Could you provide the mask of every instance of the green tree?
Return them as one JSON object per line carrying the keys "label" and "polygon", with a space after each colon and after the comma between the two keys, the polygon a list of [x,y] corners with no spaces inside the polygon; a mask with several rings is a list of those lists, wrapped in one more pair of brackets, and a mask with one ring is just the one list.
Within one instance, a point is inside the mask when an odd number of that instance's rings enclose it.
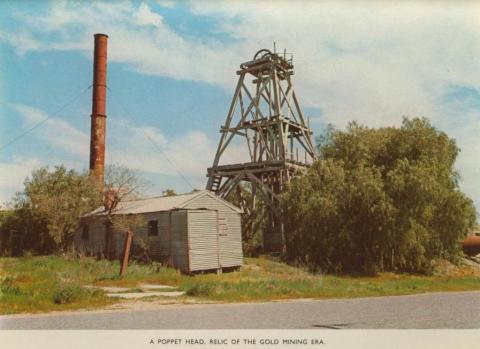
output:
{"label": "green tree", "polygon": [[[78,226],[78,218],[101,204],[102,195],[98,185],[88,174],[80,174],[73,170],[68,170],[63,166],[57,166],[52,170],[46,167],[33,171],[30,177],[25,180],[24,192],[18,194],[15,201],[16,217],[19,228],[25,230],[26,240],[33,237],[40,240],[36,248],[41,253],[47,253],[51,250],[64,251],[69,248],[73,240],[73,235]],[[36,230],[31,230],[32,225]]]}
{"label": "green tree", "polygon": [[20,205],[17,200],[15,205],[7,211],[3,211],[0,218],[0,233],[1,245],[0,254],[9,256],[12,255],[16,256],[21,254],[26,251],[42,253],[52,253],[55,249],[55,242],[48,233],[47,224],[44,218],[34,215],[27,205]]}
{"label": "green tree", "polygon": [[296,178],[283,196],[287,253],[286,258],[319,269],[336,272],[375,272],[379,270],[395,270],[427,272],[435,258],[456,259],[460,253],[458,242],[475,224],[476,212],[472,202],[458,188],[459,175],[454,169],[454,163],[459,151],[454,140],[436,129],[425,119],[405,119],[400,129],[391,127],[372,129],[351,122],[344,132],[330,127],[319,141],[319,160],[301,177]]}

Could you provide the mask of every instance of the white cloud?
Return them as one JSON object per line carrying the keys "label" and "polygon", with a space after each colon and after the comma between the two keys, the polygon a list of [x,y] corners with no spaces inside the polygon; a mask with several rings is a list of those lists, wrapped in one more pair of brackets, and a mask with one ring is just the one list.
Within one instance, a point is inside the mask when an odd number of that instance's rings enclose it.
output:
{"label": "white cloud", "polygon": [[21,191],[25,178],[30,174],[32,170],[41,166],[41,160],[34,158],[17,158],[11,162],[0,162],[0,207],[4,206],[6,203],[11,201],[17,191]]}
{"label": "white cloud", "polygon": [[[235,70],[242,61],[249,60],[258,49],[272,46],[274,40],[278,47],[294,53],[295,75],[294,80],[302,105],[322,109],[322,121],[331,122],[341,127],[354,118],[370,126],[399,125],[403,116],[426,116],[457,139],[463,149],[458,164],[464,179],[464,188],[480,202],[478,167],[474,160],[480,146],[480,140],[469,123],[478,122],[479,114],[473,111],[466,127],[450,127],[449,120],[456,119],[461,112],[440,103],[447,87],[452,85],[480,87],[480,71],[477,66],[480,49],[480,4],[473,2],[462,2],[454,5],[444,2],[406,2],[402,3],[356,2],[245,2],[191,1],[189,5],[193,15],[209,17],[216,20],[217,30],[232,40],[219,41],[216,37],[194,33],[182,35],[166,24],[161,13],[155,12],[147,2],[138,5],[128,2],[107,3],[103,2],[88,3],[54,2],[49,10],[34,17],[21,17],[24,27],[15,39],[9,42],[21,53],[42,50],[78,50],[91,57],[92,32],[104,32],[110,35],[110,61],[126,64],[141,73],[216,84],[230,89],[235,82]],[[191,158],[179,143],[177,152],[171,146],[174,142],[157,130],[158,134],[152,134],[172,157],[182,163],[182,170],[188,173],[203,172],[212,160],[203,160],[203,153]],[[194,133],[177,136],[178,140],[196,141],[205,154],[214,152],[216,141],[211,142]],[[133,157],[127,160],[155,171],[167,166],[140,163]],[[54,34],[57,41],[46,40],[42,33]],[[2,33],[0,40],[9,40],[13,33]],[[128,152],[117,155],[127,157]],[[163,6],[175,5],[163,2]]]}
{"label": "white cloud", "polygon": [[[91,33],[104,32],[110,34],[110,61],[126,63],[141,73],[212,83],[231,88],[235,78],[234,71],[241,61],[250,59],[259,48],[270,47],[275,40],[279,49],[285,47],[293,53],[296,70],[295,81],[304,105],[322,109],[325,121],[343,125],[349,120],[357,119],[375,126],[398,123],[402,115],[423,115],[433,119],[438,117],[433,104],[437,94],[449,83],[472,85],[480,84],[480,73],[476,67],[480,43],[478,35],[478,14],[480,6],[474,3],[463,3],[459,5],[415,3],[380,5],[375,2],[357,3],[299,2],[275,4],[268,2],[189,2],[194,15],[216,16],[220,31],[235,39],[230,43],[220,43],[214,37],[182,36],[163,22],[161,14],[155,12],[145,2],[137,6],[129,2],[113,3],[85,3],[55,2],[48,13],[24,19],[26,25],[20,41],[11,41],[21,51],[53,49],[64,50],[81,50],[90,56],[92,43]],[[51,42],[36,34],[40,31],[54,33],[57,39]]]}
{"label": "white cloud", "polygon": [[137,12],[135,13],[135,17],[139,25],[152,25],[156,27],[158,27],[162,24],[163,18],[159,14],[152,12],[149,6],[144,3],[141,3],[140,7],[139,7]]}
{"label": "white cloud", "polygon": [[[161,175],[176,176],[180,173],[184,176],[195,179],[195,181],[205,184],[206,169],[211,166],[217,145],[217,139],[211,139],[205,133],[195,130],[191,130],[183,134],[172,137],[168,137],[159,130],[153,127],[138,126],[125,119],[115,119],[114,125],[107,136],[107,162],[123,164],[132,168],[142,171]],[[234,144],[224,158],[228,161],[244,161],[248,149]]]}
{"label": "white cloud", "polygon": [[[159,185],[163,188],[174,187],[189,188],[185,183],[178,183],[183,175],[195,188],[202,188],[205,184],[206,167],[210,166],[217,146],[216,141],[211,139],[203,132],[192,130],[180,135],[168,137],[160,130],[154,127],[138,125],[126,119],[116,118],[111,117],[108,127],[107,137],[106,158],[107,165],[114,163],[124,165],[134,170],[148,173],[150,178],[154,175],[163,177],[154,184]],[[69,168],[74,168],[80,171],[84,170],[88,163],[89,136],[76,128],[66,121],[51,116],[43,126],[35,131],[35,137],[41,138],[45,146],[67,152],[67,157],[47,149],[47,156],[39,153],[39,158],[16,158],[11,161],[0,162],[0,205],[10,200],[16,192],[22,190],[25,177],[41,166],[54,166],[62,163]],[[24,105],[14,105],[15,109],[23,119],[25,130],[47,118],[48,114],[36,108]]]}
{"label": "white cloud", "polygon": [[[142,74],[160,75],[177,79],[201,81],[227,86],[231,86],[232,66],[221,64],[226,55],[234,61],[235,53],[229,50],[224,51],[217,41],[184,38],[163,22],[162,16],[154,11],[145,3],[136,6],[128,2],[105,3],[101,2],[87,3],[53,2],[48,12],[29,17],[24,15],[18,17],[24,28],[18,33],[7,33],[1,36],[0,40],[6,41],[16,48],[19,53],[23,54],[30,51],[63,50],[72,50],[81,51],[90,58],[93,43],[92,34],[100,32],[109,34],[109,61],[128,64]],[[54,40],[47,34],[54,35]],[[16,40],[17,35],[21,40]]]}
{"label": "white cloud", "polygon": [[167,8],[174,8],[176,4],[175,1],[171,0],[157,0],[156,3],[162,7]]}
{"label": "white cloud", "polygon": [[42,44],[37,40],[29,33],[24,31],[20,31],[13,36],[5,32],[0,32],[0,41],[4,41],[10,44],[15,47],[16,51],[21,55],[25,54],[26,52],[33,51],[37,51],[42,49]]}
{"label": "white cloud", "polygon": [[[216,145],[204,133],[197,131],[190,131],[185,134],[167,138],[160,130],[154,127],[135,125],[126,119],[109,117],[107,139],[107,161],[119,163],[137,170],[166,175],[177,175],[177,170],[186,175],[193,176],[203,175],[207,166],[212,160],[212,154],[215,150]],[[14,107],[25,122],[24,128],[28,129],[39,122],[48,118],[45,124],[36,130],[34,136],[41,138],[44,143],[54,148],[58,147],[67,152],[70,159],[87,162],[89,154],[89,145],[90,139],[89,135],[79,130],[64,120],[50,116],[39,109],[24,105],[15,105]],[[165,155],[173,162],[174,166],[165,159]]]}
{"label": "white cloud", "polygon": [[[274,40],[280,48],[287,47],[288,51],[293,52],[296,69],[295,77],[303,102],[307,105],[322,108],[326,121],[344,125],[347,120],[356,119],[375,125],[398,123],[402,115],[423,115],[435,118],[432,93],[438,92],[445,84],[453,81],[460,84],[480,83],[480,73],[476,72],[476,57],[470,53],[480,51],[480,38],[473,34],[475,13],[480,9],[478,5],[443,6],[409,3],[401,5],[382,6],[374,2],[357,4],[345,3],[308,3],[308,11],[305,4],[291,3],[274,4],[263,2],[253,10],[249,7],[233,2],[220,5],[214,1],[210,6],[193,2],[196,13],[204,14],[219,12],[225,16],[239,16],[246,19],[232,26],[230,21],[226,21],[226,29],[245,42],[251,52],[261,45],[271,47]],[[473,33],[466,38],[465,33]]]}
{"label": "white cloud", "polygon": [[[141,125],[124,118],[116,117],[108,117],[106,141],[106,164],[121,164],[138,171],[148,173],[150,178],[157,176],[154,184],[158,185],[161,178],[167,182],[161,183],[163,187],[178,187],[178,180],[185,176],[195,188],[203,188],[206,182],[206,168],[211,166],[217,145],[217,139],[212,139],[202,132],[197,130],[190,130],[183,134],[167,136],[160,130],[154,127]],[[40,138],[44,145],[51,148],[47,151],[50,155],[42,160],[26,160],[20,159],[9,162],[0,163],[0,201],[6,201],[12,197],[15,192],[21,190],[23,181],[34,169],[40,166],[54,166],[62,163],[69,168],[74,168],[80,171],[84,170],[88,164],[89,150],[89,135],[77,129],[68,121],[53,117],[34,107],[23,105],[15,105],[14,108],[22,118],[24,122],[24,129],[28,129],[39,122],[46,119],[45,125],[35,130],[34,137]],[[247,154],[247,148],[234,144],[225,155],[226,161],[240,162],[245,161]],[[184,183],[180,183],[180,187],[190,189]],[[67,157],[55,151],[66,152]]]}
{"label": "white cloud", "polygon": [[[49,115],[41,110],[27,105],[13,105],[14,109],[23,122],[19,123],[23,130],[27,130],[42,121],[46,120],[43,124],[36,128],[35,132],[28,137],[33,137],[41,140],[41,147],[47,147],[47,156],[38,157],[28,156],[17,156],[10,160],[4,160],[0,162],[0,207],[11,200],[15,194],[23,189],[23,183],[26,177],[30,175],[34,170],[42,166],[52,166],[63,164],[69,168],[75,168],[82,171],[85,167],[81,164],[88,164],[89,136],[74,127],[66,121]],[[66,157],[61,154],[65,152],[68,156]],[[33,147],[35,147],[36,142],[32,142]],[[30,149],[35,152],[34,148]]]}
{"label": "white cloud", "polygon": [[37,129],[35,136],[41,138],[47,143],[66,151],[71,155],[75,157],[88,157],[89,141],[89,135],[80,131],[64,120],[50,116],[42,111],[33,107],[24,105],[15,105],[15,108],[21,116],[25,119],[27,128],[31,127],[45,119],[45,126]]}

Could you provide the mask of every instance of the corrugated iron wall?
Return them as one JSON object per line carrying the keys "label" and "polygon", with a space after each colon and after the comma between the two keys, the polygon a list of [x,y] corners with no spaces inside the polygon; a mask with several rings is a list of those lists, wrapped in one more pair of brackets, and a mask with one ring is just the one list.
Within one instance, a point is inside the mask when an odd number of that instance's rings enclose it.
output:
{"label": "corrugated iron wall", "polygon": [[241,218],[240,214],[221,202],[206,195],[193,199],[185,208],[194,209],[205,208],[217,210],[219,225],[226,224],[226,231],[219,231],[219,239],[220,261],[221,267],[234,267],[243,265],[242,241],[241,228]]}
{"label": "corrugated iron wall", "polygon": [[189,243],[190,271],[196,271],[214,269],[218,269],[220,265],[219,240],[217,226],[217,211],[211,210],[188,210],[188,239]]}
{"label": "corrugated iron wall", "polygon": [[[184,272],[188,272],[241,266],[243,261],[240,214],[220,201],[205,195],[192,200],[185,209],[148,213],[143,213],[145,225],[134,230],[133,248],[138,248],[142,240],[148,241],[151,257],[162,262],[171,261],[173,265]],[[91,217],[83,221],[89,225],[89,241],[81,240],[81,228],[75,236],[75,244],[77,249],[93,254],[100,255],[104,253],[106,237],[105,217]],[[114,230],[111,242],[114,256],[119,257],[123,250],[125,232]],[[148,221],[158,221],[158,236],[148,236]]]}

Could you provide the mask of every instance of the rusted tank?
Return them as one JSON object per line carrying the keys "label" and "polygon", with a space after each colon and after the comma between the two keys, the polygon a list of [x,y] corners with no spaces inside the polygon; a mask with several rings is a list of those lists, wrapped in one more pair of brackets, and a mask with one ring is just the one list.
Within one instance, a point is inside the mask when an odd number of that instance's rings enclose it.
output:
{"label": "rusted tank", "polygon": [[94,34],[94,57],[93,74],[92,97],[91,131],[90,152],[90,172],[103,186],[104,180],[105,154],[106,116],[106,97],[107,75],[107,44],[108,36],[105,34]]}
{"label": "rusted tank", "polygon": [[475,234],[475,235],[468,236],[468,237],[460,242],[463,252],[468,255],[473,256],[479,254],[480,254],[480,236]]}

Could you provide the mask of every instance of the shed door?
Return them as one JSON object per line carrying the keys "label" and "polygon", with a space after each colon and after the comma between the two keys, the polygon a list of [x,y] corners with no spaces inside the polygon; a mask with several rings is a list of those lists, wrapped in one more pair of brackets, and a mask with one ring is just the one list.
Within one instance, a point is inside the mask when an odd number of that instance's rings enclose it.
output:
{"label": "shed door", "polygon": [[206,270],[211,269],[216,269],[220,267],[219,260],[219,252],[217,218],[217,212],[212,210],[188,210],[188,217],[189,248],[190,266],[190,271]]}

